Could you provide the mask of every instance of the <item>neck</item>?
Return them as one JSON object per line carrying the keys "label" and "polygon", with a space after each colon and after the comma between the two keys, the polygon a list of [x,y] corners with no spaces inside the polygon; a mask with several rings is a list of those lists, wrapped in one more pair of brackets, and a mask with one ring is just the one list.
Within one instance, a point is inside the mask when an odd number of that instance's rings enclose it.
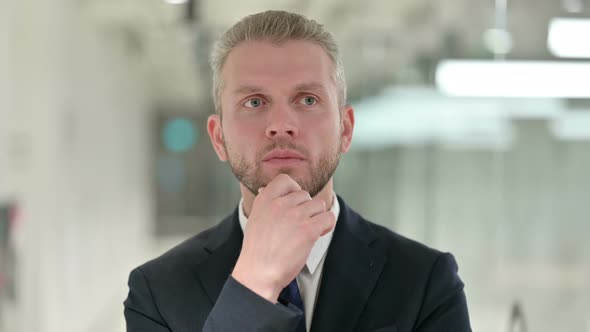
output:
{"label": "neck", "polygon": [[[330,179],[323,189],[313,198],[318,198],[324,201],[327,209],[330,209],[333,203],[334,192],[333,191],[333,179]],[[256,196],[251,193],[249,189],[248,189],[240,183],[240,190],[242,194],[243,200],[243,205],[244,213],[247,218],[250,214],[254,200]]]}

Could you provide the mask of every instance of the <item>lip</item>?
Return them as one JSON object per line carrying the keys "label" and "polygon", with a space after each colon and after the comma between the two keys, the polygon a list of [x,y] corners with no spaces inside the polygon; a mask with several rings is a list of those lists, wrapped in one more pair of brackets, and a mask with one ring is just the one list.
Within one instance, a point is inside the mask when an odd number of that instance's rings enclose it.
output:
{"label": "lip", "polygon": [[300,154],[292,150],[273,150],[267,154],[263,157],[263,161],[267,162],[270,161],[276,162],[279,161],[300,161],[304,160],[304,157]]}

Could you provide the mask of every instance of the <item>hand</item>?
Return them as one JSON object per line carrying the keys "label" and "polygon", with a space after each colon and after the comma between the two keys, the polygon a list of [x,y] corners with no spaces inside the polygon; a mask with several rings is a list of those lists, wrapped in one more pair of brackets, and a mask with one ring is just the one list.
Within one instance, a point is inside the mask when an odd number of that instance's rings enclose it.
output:
{"label": "hand", "polygon": [[253,202],[252,208],[245,231],[241,252],[232,274],[233,278],[259,295],[276,304],[280,292],[297,276],[303,267],[313,246],[319,237],[325,235],[335,227],[336,217],[331,211],[327,211],[324,201],[316,197],[312,199],[308,192],[304,191],[292,178],[285,174],[279,174],[265,187],[261,189]]}

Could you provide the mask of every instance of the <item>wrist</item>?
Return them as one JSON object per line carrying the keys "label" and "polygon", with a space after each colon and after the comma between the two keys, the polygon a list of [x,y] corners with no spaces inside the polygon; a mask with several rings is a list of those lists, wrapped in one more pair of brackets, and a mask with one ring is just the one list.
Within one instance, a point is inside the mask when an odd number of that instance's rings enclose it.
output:
{"label": "wrist", "polygon": [[259,275],[253,271],[245,269],[241,269],[237,263],[235,268],[231,275],[235,280],[255,293],[260,296],[273,303],[277,303],[282,288],[273,283],[270,279]]}

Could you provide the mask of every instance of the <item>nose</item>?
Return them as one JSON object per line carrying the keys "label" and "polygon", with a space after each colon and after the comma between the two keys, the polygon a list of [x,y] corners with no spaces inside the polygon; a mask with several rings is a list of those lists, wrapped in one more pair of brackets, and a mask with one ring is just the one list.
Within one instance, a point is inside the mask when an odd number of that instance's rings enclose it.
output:
{"label": "nose", "polygon": [[276,107],[270,110],[269,115],[268,124],[266,130],[266,136],[269,138],[277,138],[284,137],[295,138],[299,135],[299,131],[294,113],[295,111],[286,106]]}

